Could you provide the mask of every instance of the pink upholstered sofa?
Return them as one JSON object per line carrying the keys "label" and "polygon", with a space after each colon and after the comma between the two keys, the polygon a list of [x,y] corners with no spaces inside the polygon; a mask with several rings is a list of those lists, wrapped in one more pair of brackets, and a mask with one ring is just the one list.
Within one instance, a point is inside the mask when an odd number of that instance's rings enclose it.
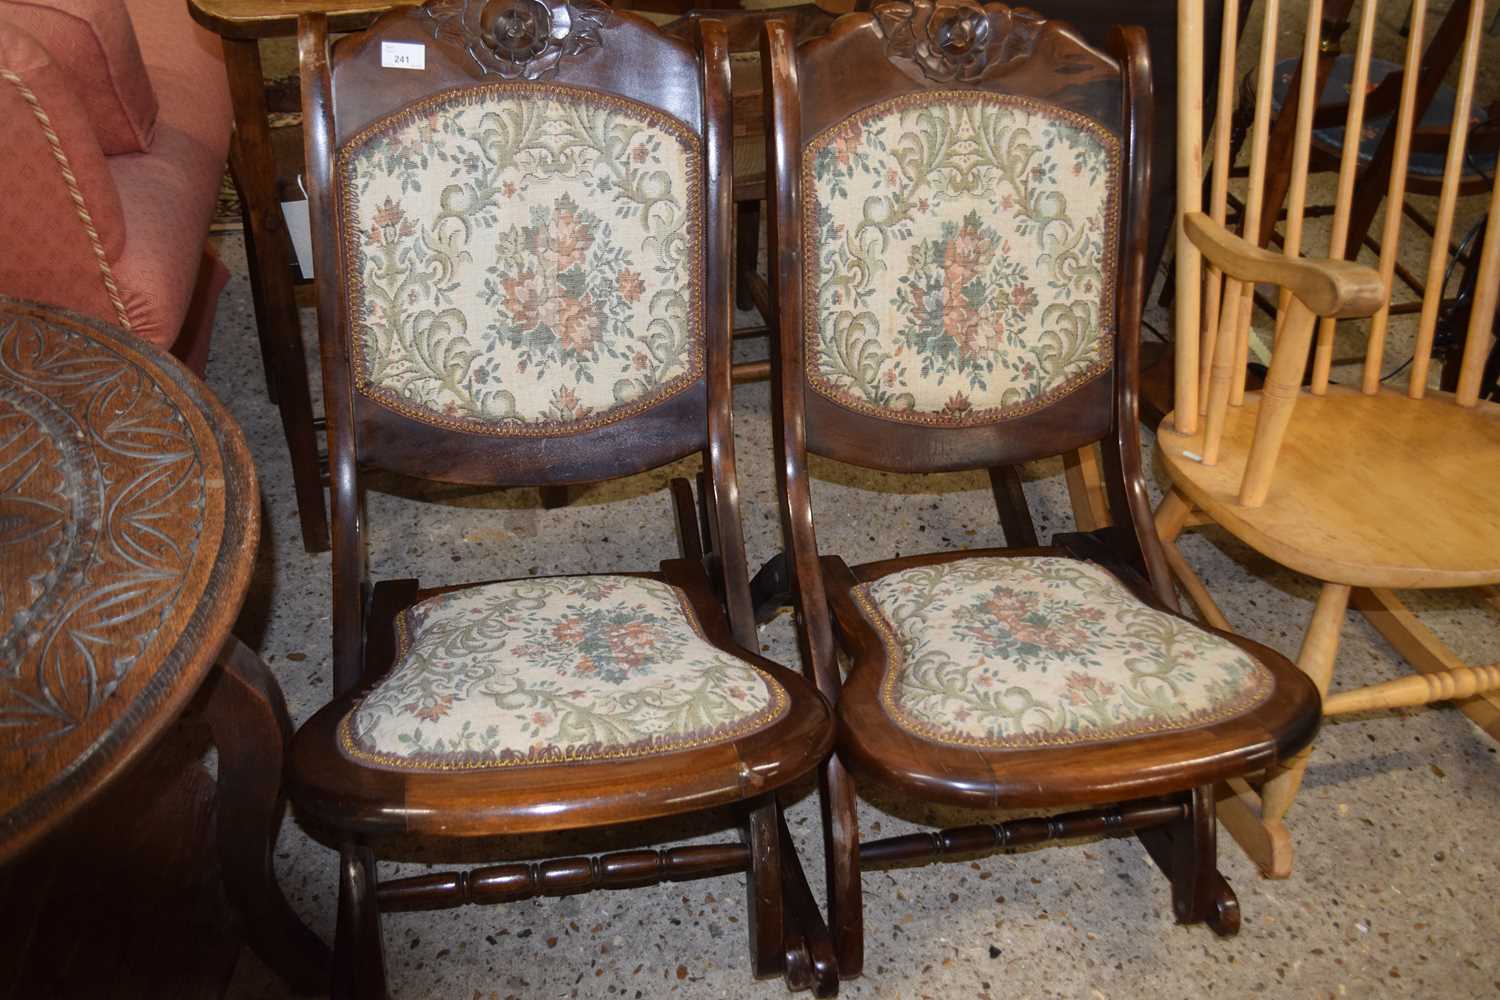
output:
{"label": "pink upholstered sofa", "polygon": [[5,135],[0,173],[0,293],[52,303],[120,325],[203,371],[217,298],[227,274],[205,247],[229,144],[232,114],[219,40],[192,22],[183,0],[0,0],[0,134]]}

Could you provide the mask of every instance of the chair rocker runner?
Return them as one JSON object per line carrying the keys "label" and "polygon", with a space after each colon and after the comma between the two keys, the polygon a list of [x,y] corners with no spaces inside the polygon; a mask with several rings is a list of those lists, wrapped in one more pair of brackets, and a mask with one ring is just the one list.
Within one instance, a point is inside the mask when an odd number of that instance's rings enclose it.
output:
{"label": "chair rocker runner", "polygon": [[[1146,238],[1150,79],[1142,31],[1122,28],[1108,57],[1087,45],[1072,29],[1029,12],[964,0],[891,1],[838,20],[827,35],[795,47],[785,26],[769,24],[766,39],[773,300],[778,315],[773,398],[783,521],[806,669],[836,710],[837,752],[821,773],[831,923],[840,975],[859,976],[863,963],[861,868],[1110,831],[1135,831],[1171,881],[1175,917],[1233,934],[1240,920],[1235,896],[1216,868],[1213,785],[1288,758],[1310,740],[1321,712],[1313,685],[1273,650],[1180,617],[1147,505],[1137,426],[1137,360]],[[942,552],[852,566],[818,550],[807,456],[906,474],[994,469],[1099,444],[1113,527],[1054,538],[1051,546]],[[877,781],[913,801],[989,809],[1066,808],[1069,813],[860,842],[855,785]]]}
{"label": "chair rocker runner", "polygon": [[[340,853],[340,902],[332,992],[342,998],[386,995],[379,912],[450,907],[745,872],[753,972],[826,994],[837,988],[830,948],[778,811],[776,790],[817,766],[832,744],[829,707],[803,677],[755,655],[730,422],[729,56],[723,27],[706,20],[690,43],[667,38],[645,21],[589,0],[440,0],[387,14],[367,31],[330,43],[322,15],[303,16],[299,36],[319,292],[319,324],[332,456],[334,698],[296,734],[288,784],[299,810],[336,834]],[[702,534],[688,482],[671,483],[683,554],[652,573],[532,578],[422,590],[414,580],[368,581],[361,477],[370,467],[461,485],[540,486],[599,481],[640,472],[695,453],[703,455]],[[711,808],[736,815],[744,843],[639,850],[378,881],[375,861],[396,837],[439,843],[636,823]],[[381,49],[393,41],[425,48],[424,70],[385,69]]]}
{"label": "chair rocker runner", "polygon": [[[1224,229],[1231,160],[1228,129],[1219,129],[1205,142],[1200,103],[1180,108],[1178,199],[1183,213],[1176,262],[1175,408],[1158,429],[1157,448],[1173,484],[1155,516],[1171,569],[1208,624],[1227,629],[1227,620],[1174,544],[1183,529],[1211,521],[1272,560],[1322,583],[1297,664],[1327,696],[1347,606],[1360,609],[1423,674],[1336,693],[1323,701],[1326,715],[1404,707],[1454,699],[1492,735],[1500,735],[1500,665],[1469,668],[1402,604],[1395,589],[1483,587],[1500,582],[1500,407],[1478,397],[1500,290],[1500,200],[1492,190],[1476,291],[1451,393],[1433,389],[1435,336],[1454,222],[1470,162],[1466,149],[1484,21],[1483,3],[1468,4],[1423,296],[1413,329],[1394,329],[1391,296],[1424,87],[1436,86],[1421,70],[1427,1],[1414,0],[1393,132],[1381,141],[1393,143],[1381,230],[1379,271],[1343,262],[1352,234],[1360,144],[1344,144],[1325,262],[1302,261],[1309,170],[1319,121],[1317,73],[1299,74],[1282,255],[1252,245],[1280,204],[1267,165],[1280,1],[1265,0],[1241,240]],[[1269,772],[1262,788],[1231,782],[1220,817],[1266,876],[1287,877],[1293,853],[1285,819],[1309,759],[1305,752],[1287,767]],[[1363,3],[1343,135],[1364,136],[1378,3]],[[1280,286],[1265,388],[1245,391],[1255,284]],[[1202,3],[1184,0],[1179,9],[1181,94],[1202,92]],[[1238,41],[1226,16],[1215,120],[1232,121]],[[1371,317],[1361,360],[1342,368],[1334,353],[1338,320]],[[1302,67],[1317,64],[1323,0],[1310,0],[1304,25]],[[1389,385],[1385,366],[1399,334],[1410,337],[1410,371],[1404,390]],[[1209,212],[1201,213],[1205,162],[1209,162]]]}

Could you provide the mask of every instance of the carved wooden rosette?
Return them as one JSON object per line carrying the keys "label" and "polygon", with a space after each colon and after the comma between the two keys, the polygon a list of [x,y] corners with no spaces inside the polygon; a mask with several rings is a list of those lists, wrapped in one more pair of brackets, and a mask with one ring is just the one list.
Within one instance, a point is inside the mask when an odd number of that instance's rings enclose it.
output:
{"label": "carved wooden rosette", "polygon": [[981,5],[973,0],[886,0],[874,6],[873,13],[887,42],[887,55],[894,61],[910,61],[928,78],[937,82],[971,82],[983,76],[992,63],[1000,63],[1031,54],[1044,21],[1037,13],[1026,9],[1010,9],[998,4]]}
{"label": "carved wooden rosette", "polygon": [[492,73],[504,79],[538,80],[554,73],[561,58],[575,55],[600,44],[600,32],[615,17],[610,8],[599,0],[436,0],[419,9],[434,37],[465,49],[483,73]]}

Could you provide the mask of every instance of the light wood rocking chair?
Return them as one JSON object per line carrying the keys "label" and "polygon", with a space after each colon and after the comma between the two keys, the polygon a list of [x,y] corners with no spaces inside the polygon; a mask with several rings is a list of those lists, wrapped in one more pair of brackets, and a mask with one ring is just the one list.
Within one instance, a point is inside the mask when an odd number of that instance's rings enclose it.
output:
{"label": "light wood rocking chair", "polygon": [[[1314,248],[1335,261],[1300,260],[1316,93],[1312,73],[1301,78],[1282,254],[1257,248],[1224,229],[1230,161],[1228,128],[1212,135],[1208,215],[1201,213],[1205,155],[1201,107],[1202,1],[1182,0],[1181,13],[1178,201],[1182,211],[1176,270],[1176,408],[1161,424],[1156,445],[1173,485],[1155,516],[1172,571],[1210,625],[1228,627],[1224,616],[1174,544],[1183,529],[1210,521],[1274,561],[1323,583],[1297,662],[1327,696],[1347,605],[1361,609],[1421,674],[1324,697],[1325,716],[1455,700],[1494,736],[1500,728],[1500,666],[1468,667],[1400,602],[1396,589],[1484,587],[1500,579],[1500,407],[1479,399],[1478,386],[1490,350],[1500,272],[1500,199],[1491,198],[1476,301],[1466,331],[1455,393],[1435,391],[1432,358],[1469,130],[1451,128],[1422,306],[1404,390],[1385,384],[1396,372],[1385,375],[1392,288],[1412,141],[1427,0],[1414,2],[1377,271],[1344,263],[1357,165],[1355,144],[1348,144],[1340,165],[1329,246]],[[1226,826],[1268,877],[1288,876],[1293,853],[1284,820],[1307,766],[1307,751],[1289,766],[1270,772],[1258,795],[1245,781],[1231,782],[1219,809]],[[1259,60],[1243,233],[1258,234],[1266,204],[1268,135],[1280,0],[1267,0]],[[1252,296],[1257,282],[1280,285],[1268,373],[1263,390],[1246,392]],[[1345,135],[1361,131],[1378,4],[1362,5]],[[1473,4],[1466,22],[1453,121],[1470,119],[1484,20],[1483,4]],[[1338,320],[1372,315],[1361,370],[1335,371],[1334,346]],[[1216,121],[1229,123],[1238,89],[1236,19],[1225,16]],[[1309,0],[1303,62],[1316,59],[1323,0]]]}

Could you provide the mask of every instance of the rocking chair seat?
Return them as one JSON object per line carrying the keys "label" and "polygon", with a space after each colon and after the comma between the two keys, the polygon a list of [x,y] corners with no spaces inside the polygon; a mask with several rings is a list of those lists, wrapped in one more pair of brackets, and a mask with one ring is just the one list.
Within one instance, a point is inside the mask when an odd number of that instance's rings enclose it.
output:
{"label": "rocking chair seat", "polygon": [[[641,575],[602,575],[521,579],[424,592],[407,590],[408,603],[385,628],[394,635],[394,664],[365,687],[319,711],[293,739],[291,777],[301,809],[317,815],[325,809],[374,833],[440,833],[453,836],[539,832],[661,817],[731,803],[775,788],[808,769],[831,745],[827,704],[802,676],[733,648],[726,623],[697,567],[669,560],[665,579]],[[427,805],[459,799],[472,802],[463,828]]]}
{"label": "rocking chair seat", "polygon": [[1489,402],[1461,408],[1446,394],[1431,391],[1427,400],[1414,400],[1392,388],[1369,396],[1350,386],[1329,385],[1326,396],[1300,393],[1278,458],[1276,478],[1264,505],[1250,509],[1236,500],[1259,413],[1260,393],[1247,393],[1245,406],[1227,408],[1219,463],[1202,465],[1202,434],[1177,434],[1170,414],[1158,430],[1158,448],[1175,486],[1217,524],[1274,561],[1316,579],[1358,587],[1417,588],[1480,586],[1500,582],[1500,519],[1496,515],[1500,486],[1500,407]]}
{"label": "rocking chair seat", "polygon": [[438,594],[405,610],[397,618],[397,664],[340,723],[341,745],[350,756],[368,763],[413,770],[447,770],[638,757],[726,742],[764,729],[787,711],[786,689],[757,667],[709,644],[684,594],[661,581],[629,576],[599,575],[527,579],[494,583]]}
{"label": "rocking chair seat", "polygon": [[[1099,564],[1042,549],[1034,554],[959,553],[949,558],[920,557],[858,567],[848,578],[832,572],[829,586],[841,625],[859,651],[839,705],[841,753],[902,784],[914,783],[942,802],[999,808],[1073,801],[1110,801],[1180,790],[1215,776],[1246,773],[1257,755],[1288,754],[1313,734],[1321,710],[1315,690],[1299,672],[1271,650],[1207,629],[1147,604]],[[1072,767],[1058,767],[1060,753],[1073,755]]]}

